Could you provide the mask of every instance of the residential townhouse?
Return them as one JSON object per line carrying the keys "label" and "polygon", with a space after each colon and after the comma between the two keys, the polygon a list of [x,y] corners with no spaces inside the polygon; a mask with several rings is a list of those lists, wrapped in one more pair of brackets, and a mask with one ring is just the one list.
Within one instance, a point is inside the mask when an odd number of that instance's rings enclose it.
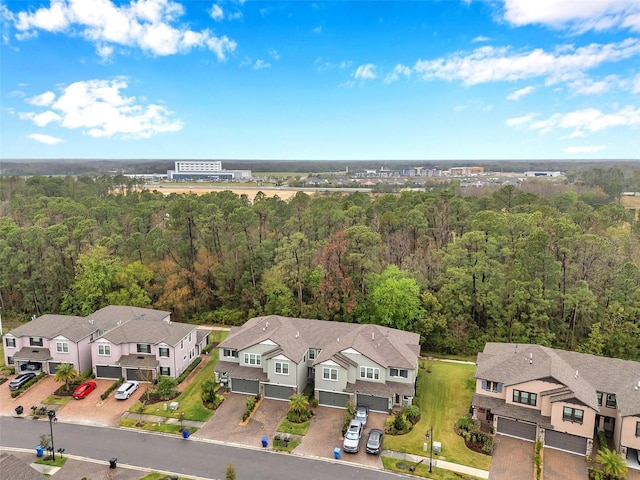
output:
{"label": "residential townhouse", "polygon": [[531,441],[540,440],[548,447],[582,455],[592,455],[594,436],[597,430],[602,430],[618,452],[627,459],[630,466],[639,467],[640,435],[640,362],[595,356],[534,345],[499,343],[487,343],[483,352],[478,355],[476,374],[476,390],[472,405],[474,418],[491,423],[497,433]]}
{"label": "residential townhouse", "polygon": [[79,373],[91,369],[97,378],[153,379],[158,375],[179,376],[208,343],[208,331],[197,330],[196,326],[171,322],[169,312],[137,307],[112,305],[105,307],[86,317],[46,314],[20,326],[7,333],[4,337],[5,364],[14,366],[18,372],[30,365],[39,365],[44,373],[54,374],[60,363],[71,363]]}
{"label": "residential townhouse", "polygon": [[377,325],[365,325],[286,317],[273,315],[253,318],[240,327],[232,329],[227,338],[219,344],[220,358],[214,370],[219,380],[228,381],[231,391],[250,394],[261,394],[268,398],[287,400],[293,394],[303,392],[309,383],[313,383],[315,396],[321,405],[344,408],[348,401],[369,406],[372,410],[387,411],[395,406],[409,405],[414,397],[420,347],[419,335]]}

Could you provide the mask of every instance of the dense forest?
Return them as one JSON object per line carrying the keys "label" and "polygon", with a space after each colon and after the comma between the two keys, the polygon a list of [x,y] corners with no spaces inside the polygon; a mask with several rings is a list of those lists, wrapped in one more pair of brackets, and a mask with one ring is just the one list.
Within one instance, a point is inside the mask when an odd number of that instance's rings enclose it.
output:
{"label": "dense forest", "polygon": [[475,195],[462,195],[452,188],[435,191],[409,191],[398,194],[332,193],[311,196],[301,192],[288,201],[259,194],[253,199],[227,191],[202,195],[165,194],[137,188],[135,181],[120,176],[82,177],[0,177],[0,300],[4,315],[25,319],[46,313],[86,315],[108,304],[127,304],[170,310],[177,321],[238,325],[255,315],[275,314],[349,322],[376,323],[420,333],[424,350],[453,354],[472,354],[482,349],[486,341],[530,342],[621,358],[640,359],[640,222],[618,202],[619,189],[596,184],[608,178],[603,171],[583,174],[584,186],[537,193],[512,185]]}

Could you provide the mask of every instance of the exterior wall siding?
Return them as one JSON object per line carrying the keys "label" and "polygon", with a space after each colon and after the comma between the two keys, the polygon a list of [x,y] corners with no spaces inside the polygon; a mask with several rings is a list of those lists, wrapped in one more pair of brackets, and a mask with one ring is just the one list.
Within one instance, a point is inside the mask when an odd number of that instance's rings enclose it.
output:
{"label": "exterior wall siding", "polygon": [[[269,383],[297,387],[296,378],[296,363],[292,361],[288,358],[282,355],[280,355],[264,362],[267,369],[267,378],[269,379]],[[288,374],[275,373],[275,366],[276,362],[288,364]]]}
{"label": "exterior wall siding", "polygon": [[640,450],[640,437],[636,437],[636,426],[637,422],[640,422],[640,414],[635,416],[631,416],[625,417],[616,421],[616,424],[621,423],[621,432],[620,441],[621,445],[628,448],[632,448]]}
{"label": "exterior wall siding", "polygon": [[[542,398],[539,393],[558,387],[558,384],[537,380],[506,387],[502,390],[506,390],[506,394],[505,399],[506,403],[517,405],[518,407],[530,408],[542,411]],[[536,406],[521,404],[522,403],[513,402],[513,390],[518,390],[537,394],[537,401]]]}
{"label": "exterior wall siding", "polygon": [[[342,391],[346,388],[347,382],[347,371],[342,367],[338,365],[334,365],[330,363],[324,362],[324,363],[316,365],[315,372],[315,387],[317,390],[334,391]],[[332,368],[336,369],[338,374],[337,381],[327,380],[323,380],[322,373],[324,367]]]}
{"label": "exterior wall siding", "polygon": [[[551,415],[551,423],[556,431],[589,438],[593,436],[596,412],[590,408],[581,404],[574,404],[566,402],[557,402],[553,404]],[[580,423],[563,420],[563,410],[564,406],[583,410],[584,414],[582,423]]]}

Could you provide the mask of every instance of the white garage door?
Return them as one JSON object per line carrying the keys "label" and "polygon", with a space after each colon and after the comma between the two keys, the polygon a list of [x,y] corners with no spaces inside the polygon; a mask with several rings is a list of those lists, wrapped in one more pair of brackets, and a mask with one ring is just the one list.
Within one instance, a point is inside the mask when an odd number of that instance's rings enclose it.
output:
{"label": "white garage door", "polygon": [[536,437],[536,426],[537,425],[499,417],[497,427],[497,433],[523,439],[530,441],[535,441]]}

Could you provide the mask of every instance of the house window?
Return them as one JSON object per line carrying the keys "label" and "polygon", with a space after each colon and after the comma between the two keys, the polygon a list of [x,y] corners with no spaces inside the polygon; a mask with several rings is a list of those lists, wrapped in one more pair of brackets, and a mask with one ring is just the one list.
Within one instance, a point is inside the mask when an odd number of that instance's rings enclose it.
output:
{"label": "house window", "polygon": [[225,357],[229,357],[238,358],[238,351],[234,349],[223,349],[223,356]]}
{"label": "house window", "polygon": [[165,366],[161,366],[160,365],[159,370],[160,375],[165,376],[170,376],[170,367]]}
{"label": "house window", "polygon": [[366,367],[360,367],[360,378],[372,379],[379,380],[380,376],[380,373],[378,368]]}
{"label": "house window", "polygon": [[170,355],[169,348],[167,347],[160,347],[158,351],[159,351],[159,357],[162,358],[168,358]]}
{"label": "house window", "polygon": [[30,346],[43,346],[43,341],[42,337],[30,337]]}
{"label": "house window", "polygon": [[616,395],[614,394],[607,394],[606,401],[606,407],[611,408],[616,408]]}
{"label": "house window", "polygon": [[635,435],[636,437],[640,437],[640,421],[638,422],[636,422],[636,430]]}
{"label": "house window", "polygon": [[288,362],[275,362],[275,372],[276,374],[287,375],[289,374],[289,366]]}
{"label": "house window", "polygon": [[336,368],[323,367],[322,376],[323,380],[328,380],[337,381],[338,377],[338,372]]}
{"label": "house window", "polygon": [[105,356],[110,356],[110,345],[106,344],[99,344],[98,347],[98,355]]}
{"label": "house window", "polygon": [[602,406],[603,393],[601,392],[597,392],[597,402],[599,406]]}
{"label": "house window", "polygon": [[261,365],[261,356],[260,354],[250,353],[245,353],[244,356],[244,362],[245,364],[254,365]]}
{"label": "house window", "polygon": [[501,393],[502,391],[502,384],[497,382],[492,381],[482,380],[482,389],[490,392],[497,393]]}
{"label": "house window", "polygon": [[9,356],[8,358],[7,356],[7,364],[9,365],[13,365],[14,363],[13,357]]}
{"label": "house window", "polygon": [[390,370],[390,377],[397,377],[408,378],[408,370],[404,369],[392,368]]}
{"label": "house window", "polygon": [[583,420],[584,410],[565,406],[563,409],[563,420],[582,424]]}
{"label": "house window", "polygon": [[314,349],[309,349],[308,356],[308,357],[310,360],[314,360],[316,357],[316,350]]}
{"label": "house window", "polygon": [[59,341],[57,342],[56,343],[56,349],[57,353],[68,353],[69,351],[69,347],[68,342],[65,342]]}
{"label": "house window", "polygon": [[537,394],[523,391],[515,390],[514,388],[513,393],[513,403],[519,403],[529,405],[536,406],[537,400]]}
{"label": "house window", "polygon": [[147,353],[147,354],[151,353],[151,348],[150,344],[137,344],[137,352],[140,353]]}
{"label": "house window", "polygon": [[188,336],[188,342],[189,344],[192,340],[192,333],[190,332]]}
{"label": "house window", "polygon": [[16,339],[14,338],[6,338],[5,341],[6,346],[9,348],[15,348],[16,344]]}
{"label": "house window", "polygon": [[195,355],[195,349],[191,349],[189,353],[189,359],[191,360]]}
{"label": "house window", "polygon": [[184,347],[184,339],[182,339],[180,343],[180,345],[181,351]]}

